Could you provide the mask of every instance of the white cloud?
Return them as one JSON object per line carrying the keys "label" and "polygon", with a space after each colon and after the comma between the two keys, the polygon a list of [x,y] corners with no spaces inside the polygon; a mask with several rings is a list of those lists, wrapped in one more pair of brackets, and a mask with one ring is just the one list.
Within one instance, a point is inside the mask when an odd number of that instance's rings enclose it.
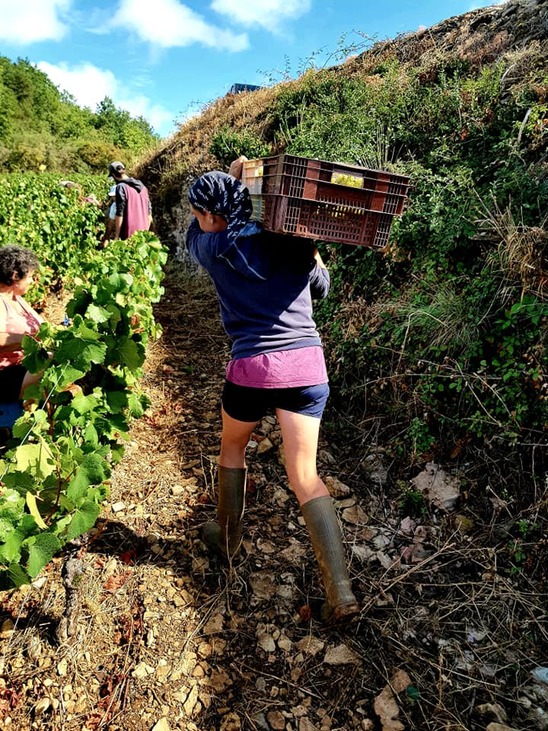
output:
{"label": "white cloud", "polygon": [[155,131],[163,135],[170,133],[174,128],[174,115],[169,111],[160,105],[156,104],[152,104],[149,98],[143,95],[137,96],[125,99],[121,97],[115,102],[117,106],[126,110],[134,117],[142,116],[151,124]]}
{"label": "white cloud", "polygon": [[295,19],[308,12],[311,6],[311,0],[213,0],[210,5],[213,10],[245,26],[261,26],[269,30],[277,30],[283,21]]}
{"label": "white cloud", "polygon": [[126,28],[134,32],[144,41],[163,47],[187,46],[196,43],[221,50],[240,51],[248,47],[248,39],[246,34],[237,34],[208,24],[202,17],[187,6],[175,0],[155,0],[153,8],[148,0],[122,0],[119,8],[112,21],[112,26]]}
{"label": "white cloud", "polygon": [[492,6],[497,5],[501,5],[505,4],[507,0],[488,0],[484,2],[482,1],[472,3],[467,12],[470,12],[478,9]]}
{"label": "white cloud", "polygon": [[41,60],[37,65],[39,69],[48,75],[52,82],[62,90],[69,92],[81,107],[88,107],[94,110],[99,102],[106,96],[115,97],[118,83],[115,76],[111,71],[102,69],[88,63],[84,63],[71,68],[66,64],[55,65]]}
{"label": "white cloud", "polygon": [[98,103],[107,96],[111,98],[117,107],[125,109],[133,116],[143,116],[159,134],[164,135],[169,134],[173,128],[173,113],[158,104],[153,104],[145,95],[129,96],[127,87],[119,82],[111,70],[101,69],[88,63],[72,67],[62,63],[58,66],[42,61],[37,64],[38,68],[46,74],[56,86],[72,95],[79,106],[88,107],[95,111]]}
{"label": "white cloud", "polygon": [[68,27],[62,20],[63,13],[70,8],[72,0],[0,0],[0,40],[18,45],[23,45],[40,41],[53,40],[61,40],[67,33]]}

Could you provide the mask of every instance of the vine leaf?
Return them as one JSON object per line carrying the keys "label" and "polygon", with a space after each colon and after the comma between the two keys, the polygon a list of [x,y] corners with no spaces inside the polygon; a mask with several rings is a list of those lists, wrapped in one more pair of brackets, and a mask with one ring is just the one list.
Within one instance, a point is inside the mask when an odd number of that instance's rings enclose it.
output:
{"label": "vine leaf", "polygon": [[29,511],[39,527],[44,530],[47,530],[48,527],[41,515],[37,503],[36,496],[34,493],[27,491],[26,496],[26,503],[29,509]]}
{"label": "vine leaf", "polygon": [[[24,570],[18,563],[13,562],[9,567],[7,573],[9,580],[13,586],[18,587],[23,585],[29,583],[29,576]],[[0,580],[0,586],[3,586],[3,582]]]}
{"label": "vine leaf", "polygon": [[53,534],[46,532],[29,539],[29,544],[32,539],[32,544],[29,545],[29,558],[27,566],[27,570],[30,577],[34,579],[41,570],[53,557],[61,549],[61,543]]}
{"label": "vine leaf", "polygon": [[55,468],[55,459],[49,446],[42,439],[37,443],[18,446],[15,450],[15,458],[17,469],[21,472],[27,472],[36,476],[39,480],[43,480],[54,472]]}
{"label": "vine leaf", "polygon": [[96,323],[105,323],[109,321],[111,317],[111,313],[106,309],[104,307],[100,307],[92,303],[88,307],[86,313],[86,317]]}
{"label": "vine leaf", "polygon": [[25,537],[21,531],[13,530],[4,537],[0,546],[0,558],[3,563],[10,563],[19,560],[21,544]]}
{"label": "vine leaf", "polygon": [[75,475],[68,485],[66,492],[67,497],[76,504],[86,497],[88,489],[91,485],[97,485],[102,483],[106,478],[110,472],[103,458],[99,454],[93,453],[85,456],[77,470]]}
{"label": "vine leaf", "polygon": [[123,366],[128,368],[132,371],[136,371],[143,364],[145,356],[145,349],[142,343],[138,343],[128,337],[124,336],[117,341],[112,352],[112,357]]}
{"label": "vine leaf", "polygon": [[103,363],[107,348],[106,344],[102,342],[97,342],[100,336],[87,328],[80,326],[79,330],[67,332],[54,355],[54,362],[62,364],[68,361],[74,367],[79,370],[87,371],[90,367],[91,363]]}
{"label": "vine leaf", "polygon": [[67,530],[66,539],[69,541],[85,533],[94,526],[100,512],[100,506],[92,502],[85,502],[75,512]]}

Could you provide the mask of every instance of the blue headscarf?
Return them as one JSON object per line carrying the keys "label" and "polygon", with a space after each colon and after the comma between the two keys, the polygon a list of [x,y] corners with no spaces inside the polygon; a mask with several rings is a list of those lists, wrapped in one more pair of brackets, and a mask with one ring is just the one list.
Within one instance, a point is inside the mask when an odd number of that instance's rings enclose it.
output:
{"label": "blue headscarf", "polygon": [[222,258],[234,269],[249,278],[265,280],[267,275],[268,263],[260,243],[255,235],[262,229],[259,225],[250,221],[252,210],[252,204],[248,188],[231,175],[218,171],[212,171],[201,176],[189,189],[188,200],[192,207],[221,216],[227,221],[226,238],[226,246],[219,249],[216,254]]}
{"label": "blue headscarf", "polygon": [[252,211],[252,203],[248,189],[239,180],[228,174],[218,171],[212,171],[201,176],[191,187],[188,194],[189,201],[192,206],[202,211],[206,211],[224,217],[227,222],[227,236],[230,242],[234,243],[251,217]]}

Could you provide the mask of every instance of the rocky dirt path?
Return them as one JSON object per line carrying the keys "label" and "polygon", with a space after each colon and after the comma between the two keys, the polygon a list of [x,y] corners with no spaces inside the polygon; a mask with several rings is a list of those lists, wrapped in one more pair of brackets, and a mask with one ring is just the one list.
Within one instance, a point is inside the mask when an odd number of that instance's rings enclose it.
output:
{"label": "rocky dirt path", "polygon": [[249,447],[250,475],[243,560],[229,571],[210,559],[198,535],[201,524],[214,516],[216,458],[219,445],[219,397],[227,349],[212,291],[202,278],[173,268],[166,281],[166,293],[156,313],[165,330],[161,340],[150,347],[143,386],[152,401],[147,415],[133,426],[126,455],[114,472],[111,498],[86,547],[79,552],[85,571],[79,588],[80,610],[74,634],[59,645],[55,636],[65,603],[60,576],[62,558],[56,560],[32,586],[6,593],[1,597],[0,729],[62,731],[237,731],[241,729],[268,731],[401,731],[405,729],[501,729],[541,727],[547,685],[530,680],[529,669],[540,664],[548,639],[542,603],[531,582],[500,571],[492,540],[477,532],[474,518],[447,505],[408,515],[387,491],[384,450],[336,444],[336,428],[322,442],[319,467],[335,498],[344,530],[355,590],[364,607],[361,617],[348,628],[328,628],[316,619],[322,593],[312,551],[297,506],[287,486],[276,420],[267,416]]}

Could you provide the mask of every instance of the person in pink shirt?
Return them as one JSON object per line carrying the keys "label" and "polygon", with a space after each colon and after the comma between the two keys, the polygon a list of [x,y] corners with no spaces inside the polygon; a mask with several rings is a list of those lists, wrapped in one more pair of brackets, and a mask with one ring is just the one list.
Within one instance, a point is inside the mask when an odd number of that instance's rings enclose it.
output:
{"label": "person in pink shirt", "polygon": [[33,275],[38,266],[38,259],[32,251],[15,245],[0,247],[0,402],[6,403],[22,399],[26,387],[39,380],[40,374],[30,374],[22,364],[23,356],[22,342],[24,335],[35,335],[44,319],[25,301],[24,296],[33,282]]}
{"label": "person in pink shirt", "polygon": [[109,166],[109,175],[115,182],[115,206],[114,229],[112,238],[126,240],[137,231],[146,231],[150,229],[152,222],[152,210],[147,188],[141,181],[127,175],[125,166],[121,161],[114,161]]}

